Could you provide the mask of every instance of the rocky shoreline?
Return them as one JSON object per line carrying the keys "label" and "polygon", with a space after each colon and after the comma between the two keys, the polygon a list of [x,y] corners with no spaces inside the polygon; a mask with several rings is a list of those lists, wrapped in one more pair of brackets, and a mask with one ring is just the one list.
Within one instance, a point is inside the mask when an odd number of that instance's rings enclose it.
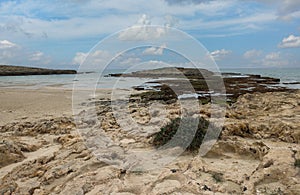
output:
{"label": "rocky shoreline", "polygon": [[35,75],[43,75],[62,74],[75,74],[78,72],[75,70],[67,70],[51,69],[39,68],[20,66],[1,65],[0,66],[0,76],[16,76]]}
{"label": "rocky shoreline", "polygon": [[[236,103],[227,106],[226,119],[221,136],[210,152],[203,157],[190,153],[184,153],[168,165],[159,169],[144,171],[128,171],[117,168],[96,158],[76,130],[76,125],[72,117],[64,117],[6,124],[0,127],[1,140],[0,145],[0,194],[71,194],[125,194],[129,195],[140,194],[279,194],[300,194],[300,168],[297,163],[300,158],[300,133],[299,129],[300,105],[300,91],[293,92],[274,92],[245,94],[238,97]],[[147,150],[153,147],[151,143],[153,132],[149,131],[152,124],[148,124],[152,116],[163,124],[169,120],[180,116],[181,110],[180,106],[176,101],[165,105],[166,111],[166,119],[162,120],[163,107],[155,107],[154,115],[147,112],[151,105],[134,101],[129,103],[129,114],[140,124],[145,124],[145,132],[134,128],[124,130],[116,121],[108,99],[91,99],[90,105],[96,105],[97,115],[101,123],[95,124],[91,121],[82,121],[82,125],[97,129],[102,128],[106,136],[110,137],[116,146],[121,147],[125,150]],[[214,121],[210,116],[211,108],[209,103],[202,106],[199,111],[195,111],[195,115]],[[111,154],[113,158],[121,158],[120,154]],[[150,125],[148,130],[146,124]]]}
{"label": "rocky shoreline", "polygon": [[[139,71],[126,74],[110,74],[110,76],[119,77],[130,77],[149,78],[156,79],[139,86],[135,86],[134,89],[145,92],[135,96],[139,96],[146,101],[151,100],[162,100],[166,101],[167,94],[174,94],[168,96],[168,100],[184,98],[192,98],[196,97],[204,104],[211,102],[211,95],[220,96],[226,96],[226,101],[229,103],[234,103],[239,96],[243,94],[261,92],[261,93],[272,92],[293,92],[294,90],[280,85],[280,79],[258,75],[234,73],[223,73],[219,76],[212,72],[207,70],[201,69],[200,70],[192,68],[159,68],[161,69]],[[211,91],[215,88],[221,91]],[[193,87],[193,92],[191,92],[191,87]],[[210,90],[208,85],[213,88]],[[176,95],[175,93],[170,90],[176,91]],[[223,84],[224,89],[221,88]]]}
{"label": "rocky shoreline", "polygon": [[[182,102],[189,103],[189,98],[180,99],[167,85],[162,83],[176,84],[176,79],[159,79],[160,85],[153,89],[142,89],[137,96],[132,95],[128,102],[118,99],[112,101],[107,91],[98,92],[104,97],[96,96],[81,104],[82,111],[78,115],[58,117],[53,116],[34,120],[24,120],[4,123],[0,128],[0,194],[31,194],[35,195],[58,194],[66,195],[81,194],[117,194],[122,195],[155,194],[248,194],[300,194],[300,91],[277,87],[278,79],[236,74],[224,75],[225,90],[231,90],[235,97],[227,104],[219,104],[225,109],[224,118],[224,124],[219,124],[221,114],[215,115],[211,114],[220,112],[220,107],[212,106],[211,102],[198,98],[200,107],[193,105],[182,108]],[[177,158],[165,165],[154,169],[132,169],[139,163],[138,156],[125,157],[129,154],[143,154],[150,150],[156,150],[155,137],[165,125],[170,123],[173,119],[178,119],[187,109],[193,118],[201,118],[205,121],[223,127],[218,139],[209,152],[202,156],[195,152],[185,151]],[[189,78],[198,93],[208,93],[203,84],[203,75],[191,70],[182,70]],[[155,161],[161,159],[161,155],[147,156],[150,160]],[[165,70],[169,77],[178,78],[179,75]],[[174,147],[166,150],[167,154],[175,152],[178,148]],[[186,89],[178,84],[178,90],[186,94]],[[211,72],[205,72],[206,76],[212,76]],[[119,91],[120,98],[124,91]],[[147,167],[147,162],[141,164]],[[245,89],[252,87],[250,91]],[[117,104],[117,108],[112,107]]]}

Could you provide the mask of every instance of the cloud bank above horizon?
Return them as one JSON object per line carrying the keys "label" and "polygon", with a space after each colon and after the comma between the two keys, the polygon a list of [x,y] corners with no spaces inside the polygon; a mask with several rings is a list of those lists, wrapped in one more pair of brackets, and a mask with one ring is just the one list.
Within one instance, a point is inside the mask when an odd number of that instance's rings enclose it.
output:
{"label": "cloud bank above horizon", "polygon": [[[300,1],[286,0],[276,0],[271,2],[266,0],[228,0],[224,1],[218,0],[158,0],[150,2],[145,0],[136,1],[126,0],[88,0],[46,1],[17,0],[13,1],[0,1],[0,64],[28,65],[50,67],[67,67],[78,66],[87,55],[90,49],[99,41],[113,33],[132,26],[155,25],[161,25],[162,28],[154,32],[146,31],[142,33],[131,31],[121,34],[119,38],[124,41],[138,41],[138,39],[148,39],[160,37],[166,34],[164,27],[172,27],[177,28],[193,36],[205,46],[221,68],[252,67],[299,67],[300,58],[297,54],[300,50]],[[164,46],[160,48],[149,48],[144,54],[162,54]],[[100,53],[92,54],[100,58],[110,56],[110,51],[101,51]]]}

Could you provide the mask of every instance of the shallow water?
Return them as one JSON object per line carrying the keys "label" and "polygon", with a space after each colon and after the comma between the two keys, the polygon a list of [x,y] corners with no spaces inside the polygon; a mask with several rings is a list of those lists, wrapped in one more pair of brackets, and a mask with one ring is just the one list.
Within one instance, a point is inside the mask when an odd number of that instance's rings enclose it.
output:
{"label": "shallow water", "polygon": [[[136,78],[131,78],[109,77],[102,77],[99,80],[99,73],[86,73],[88,74],[68,75],[42,75],[20,76],[4,76],[0,77],[0,88],[28,88],[33,89],[46,87],[61,88],[65,88],[72,89],[74,84],[81,84],[79,85],[75,85],[81,88],[100,88],[107,89],[112,88],[129,89],[133,86],[141,85],[152,79]],[[238,69],[221,69],[222,72],[230,72],[246,74],[258,74],[263,76],[267,76],[271,77],[280,78],[282,83],[287,82],[300,82],[300,68],[263,68],[255,69],[243,68]],[[124,70],[107,70],[102,74],[105,75],[112,73],[122,73]],[[280,85],[292,88],[300,89],[300,84],[294,84],[290,85],[282,84]]]}
{"label": "shallow water", "polygon": [[259,75],[276,78],[279,78],[281,81],[281,86],[297,89],[300,89],[300,84],[282,84],[283,83],[300,82],[300,68],[241,68],[237,69],[221,69],[222,72],[230,72],[246,74],[252,74]]}

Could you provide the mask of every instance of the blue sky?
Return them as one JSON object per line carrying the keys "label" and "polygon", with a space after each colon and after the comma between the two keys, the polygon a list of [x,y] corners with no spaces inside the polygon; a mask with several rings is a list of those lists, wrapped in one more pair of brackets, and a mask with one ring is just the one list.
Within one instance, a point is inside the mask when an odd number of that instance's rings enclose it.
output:
{"label": "blue sky", "polygon": [[[300,67],[300,1],[294,0],[177,0],[99,0],[95,1],[83,0],[66,0],[62,1],[56,0],[49,1],[35,0],[4,1],[0,1],[0,64],[27,65],[57,68],[76,68],[88,54],[91,48],[101,40],[111,34],[128,27],[149,24],[176,28],[187,33],[195,38],[203,44],[217,63],[220,68],[267,67]],[[101,59],[112,57],[111,51],[99,50],[95,49],[93,57]],[[162,50],[168,48],[168,44],[162,47],[150,50],[157,56],[162,54]],[[139,56],[126,56],[128,63],[139,63]]]}

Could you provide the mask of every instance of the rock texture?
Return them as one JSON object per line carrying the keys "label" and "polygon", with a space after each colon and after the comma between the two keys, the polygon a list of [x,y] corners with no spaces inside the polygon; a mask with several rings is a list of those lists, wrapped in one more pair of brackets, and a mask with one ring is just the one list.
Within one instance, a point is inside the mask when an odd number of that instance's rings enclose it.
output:
{"label": "rock texture", "polygon": [[[228,106],[224,128],[221,137],[206,156],[202,157],[192,153],[184,153],[169,164],[158,169],[143,171],[131,171],[114,167],[96,158],[76,130],[74,120],[66,117],[49,120],[44,120],[6,124],[0,128],[1,139],[0,146],[1,163],[0,174],[0,194],[32,194],[36,195],[47,194],[90,194],[121,194],[125,195],[138,194],[251,194],[300,194],[300,168],[295,165],[295,161],[300,158],[299,134],[300,126],[299,120],[300,114],[300,91],[292,93],[279,92],[247,94],[240,96],[235,104]],[[114,141],[115,145],[126,150],[132,149],[146,151],[152,147],[151,140],[153,133],[158,131],[150,128],[154,123],[159,127],[168,122],[170,118],[175,118],[181,115],[180,105],[176,102],[165,105],[165,109],[159,105],[131,102],[125,109],[129,109],[127,113],[135,119],[137,123],[145,125],[145,129],[136,129],[122,124],[114,118],[113,110],[108,100],[95,100],[91,104],[97,104],[97,117],[102,123],[86,120],[79,121],[82,128],[89,127],[102,127],[103,133]],[[195,114],[209,119],[211,111],[210,104],[205,104]],[[114,158],[119,158],[118,154],[110,154]],[[83,115],[89,113],[83,111]],[[153,109],[149,110],[152,105]],[[2,159],[6,159],[4,163]]]}
{"label": "rock texture", "polygon": [[[227,101],[229,103],[234,103],[239,96],[245,94],[259,92],[265,93],[266,92],[293,92],[293,90],[288,88],[283,85],[280,85],[280,79],[258,75],[234,73],[221,73],[223,74],[214,73],[210,71],[202,69],[188,68],[172,68],[163,68],[151,70],[146,70],[134,72],[127,74],[112,74],[109,76],[124,77],[158,78],[156,80],[147,82],[139,86],[135,86],[134,89],[146,92],[134,95],[134,97],[140,97],[143,101],[159,100],[168,102],[172,102],[176,99],[198,98],[204,104],[212,101],[212,94],[216,99],[218,98],[223,101]],[[227,98],[223,98],[225,94]],[[167,94],[173,94],[171,95],[165,95]]]}
{"label": "rock texture", "polygon": [[74,70],[58,70],[41,68],[37,68],[20,66],[14,66],[4,65],[0,65],[0,76],[15,76],[34,75],[42,75],[61,74],[75,74],[78,73]]}

